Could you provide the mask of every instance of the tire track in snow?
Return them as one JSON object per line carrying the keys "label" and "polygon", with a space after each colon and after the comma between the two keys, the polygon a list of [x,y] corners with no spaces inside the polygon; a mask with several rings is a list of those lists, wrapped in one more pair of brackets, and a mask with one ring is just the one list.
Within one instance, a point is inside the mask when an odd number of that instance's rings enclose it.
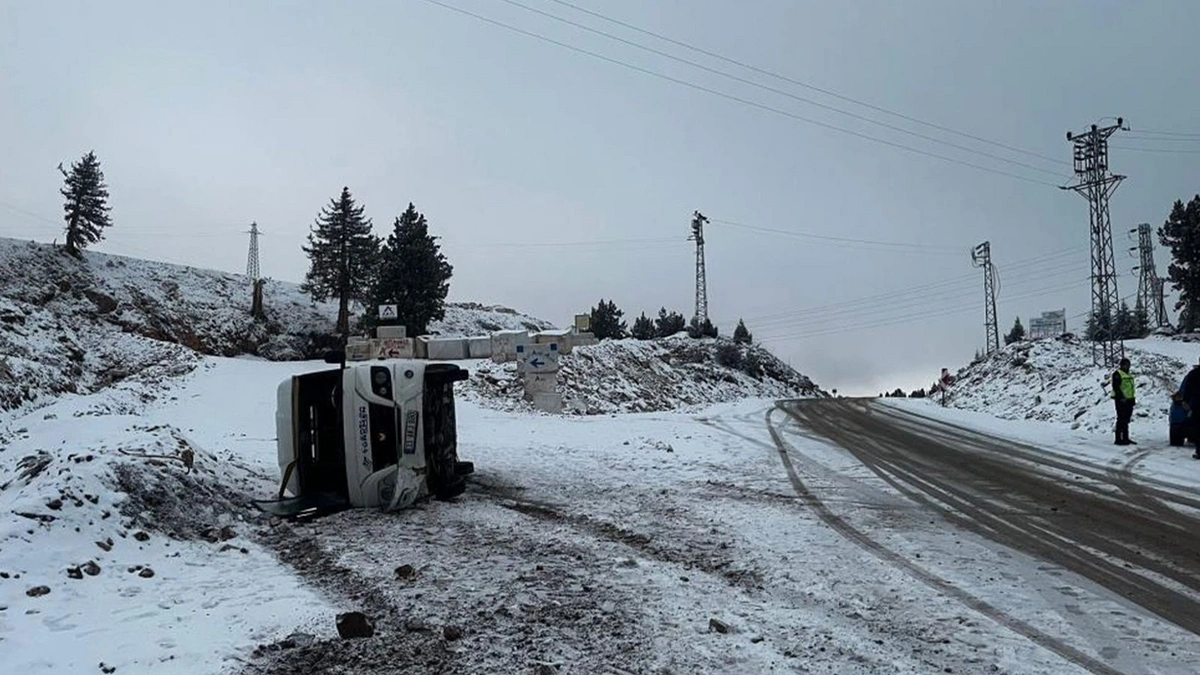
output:
{"label": "tire track in snow", "polygon": [[[1011,448],[1006,440],[981,434],[970,440],[959,431],[946,440],[936,422],[927,430],[907,425],[901,429],[867,413],[871,408],[807,408],[806,420],[823,426],[824,434],[842,435],[842,443],[868,465],[888,466],[889,473],[930,494],[954,495],[953,512],[973,523],[987,524],[994,540],[1065,565],[1187,630],[1200,635],[1200,606],[1194,598],[1200,591],[1200,547],[1194,541],[1199,522],[1141,496],[1130,503],[1124,491],[1132,482],[1113,481],[1111,471],[1088,462],[1079,462],[1096,470],[1078,469],[1096,483],[1064,482],[1061,475],[1045,471],[1040,464],[1061,468],[1066,466],[1060,456],[1040,462],[1036,450],[1025,454]],[[874,443],[875,452],[862,452],[863,443]],[[1012,517],[1021,511],[1030,517],[1019,523]],[[1145,494],[1159,495],[1162,491],[1144,487]],[[1012,461],[1018,455],[1033,467]],[[1188,496],[1172,495],[1186,503]]]}
{"label": "tire track in snow", "polygon": [[966,606],[1067,660],[1097,675],[1121,675],[1119,671],[1029,624],[1006,613],[987,602],[973,595],[889,549],[833,512],[808,487],[797,471],[793,461],[794,450],[782,436],[773,421],[771,408],[765,415],[765,422],[794,490],[814,509],[823,522],[843,536],[880,560],[903,570],[916,580],[936,591],[951,597]]}
{"label": "tire track in snow", "polygon": [[[873,414],[886,416],[918,429],[924,433],[933,433],[947,440],[952,440],[985,452],[994,450],[997,444],[1003,444],[1007,455],[1028,461],[1039,467],[1047,467],[1083,476],[1099,482],[1113,484],[1111,467],[1102,464],[979,431],[947,421],[937,420],[891,406],[884,405],[870,409]],[[1163,501],[1193,508],[1200,509],[1200,499],[1180,493],[1187,490],[1186,486],[1151,477],[1141,477],[1137,479],[1139,491]],[[1128,480],[1133,481],[1132,470],[1145,456],[1138,457],[1136,453],[1128,466]]]}

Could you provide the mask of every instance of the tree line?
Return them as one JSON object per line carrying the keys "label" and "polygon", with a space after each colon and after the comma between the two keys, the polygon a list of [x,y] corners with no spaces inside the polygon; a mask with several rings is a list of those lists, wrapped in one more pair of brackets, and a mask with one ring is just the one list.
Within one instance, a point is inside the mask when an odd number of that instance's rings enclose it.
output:
{"label": "tree line", "polygon": [[374,234],[372,220],[365,215],[365,207],[356,202],[347,186],[322,209],[302,248],[310,260],[310,268],[300,288],[317,301],[334,300],[338,302],[337,332],[347,334],[350,329],[349,307],[352,301],[367,305],[362,327],[372,327],[380,323],[378,305],[395,305],[397,312],[395,322],[406,327],[410,335],[424,334],[431,322],[444,318],[445,303],[453,268],[441,251],[436,237],[430,234],[427,218],[410,202],[406,210],[394,219],[391,231],[385,239]]}
{"label": "tree line", "polygon": [[[348,188],[343,188],[342,193],[321,210],[303,248],[311,264],[301,288],[316,301],[335,300],[338,304],[337,331],[345,335],[350,329],[350,303],[359,302],[368,305],[362,325],[367,328],[378,323],[377,305],[396,305],[397,323],[405,325],[411,334],[425,333],[430,322],[444,318],[445,301],[453,268],[442,253],[436,237],[431,235],[426,217],[410,202],[407,209],[394,219],[392,229],[385,238],[377,236],[363,206],[357,204]],[[112,226],[108,187],[98,159],[92,150],[65,170],[61,164],[57,167],[64,177],[62,193],[66,234],[64,247],[67,253],[79,258],[88,246],[103,240],[105,230]]]}
{"label": "tree line", "polygon": [[[717,338],[719,333],[718,329],[708,318],[701,322],[695,316],[689,323],[680,312],[669,311],[664,307],[660,308],[657,318],[648,317],[643,311],[635,320],[631,330],[623,319],[624,313],[612,300],[601,299],[590,311],[591,332],[597,339],[623,339],[629,337],[640,340],[647,340],[672,336],[684,331],[692,338]],[[733,334],[733,342],[741,344],[751,344],[754,338],[740,318]]]}

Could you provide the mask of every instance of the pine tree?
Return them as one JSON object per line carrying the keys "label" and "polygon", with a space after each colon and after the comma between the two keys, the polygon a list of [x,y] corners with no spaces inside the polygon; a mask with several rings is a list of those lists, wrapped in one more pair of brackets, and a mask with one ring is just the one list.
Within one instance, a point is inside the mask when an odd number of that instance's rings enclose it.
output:
{"label": "pine tree", "polygon": [[1118,309],[1113,325],[1113,330],[1115,338],[1121,340],[1129,339],[1136,331],[1133,313],[1126,302],[1122,301]]}
{"label": "pine tree", "polygon": [[660,309],[656,323],[656,332],[658,337],[669,337],[687,329],[687,322],[682,314],[675,312],[668,313],[665,307]]}
{"label": "pine tree", "polygon": [[653,339],[656,335],[654,321],[648,317],[643,312],[635,321],[631,332],[631,336],[639,340],[648,340]]}
{"label": "pine tree", "polygon": [[111,225],[108,202],[109,195],[102,170],[94,152],[89,152],[71,166],[69,173],[59,164],[58,168],[66,181],[60,192],[64,198],[64,217],[66,221],[66,251],[76,257],[81,257],[84,248],[103,239],[103,230]]}
{"label": "pine tree", "polygon": [[745,325],[743,320],[739,319],[739,322],[733,333],[733,339],[735,343],[744,344],[750,344],[754,341],[752,335],[748,330]]}
{"label": "pine tree", "polygon": [[1200,326],[1200,195],[1196,195],[1186,206],[1177,199],[1168,218],[1158,232],[1160,243],[1171,250],[1172,261],[1168,268],[1168,278],[1173,289],[1179,292],[1179,298],[1175,305],[1175,310],[1182,310],[1179,318],[1181,331],[1190,332]]}
{"label": "pine tree", "polygon": [[1118,335],[1115,331],[1116,327],[1110,311],[1103,308],[1092,313],[1089,317],[1086,324],[1085,333],[1086,339],[1093,341],[1107,341],[1109,337]]}
{"label": "pine tree", "polygon": [[1017,317],[1012,328],[1009,333],[1005,335],[1004,339],[1005,345],[1024,340],[1025,336],[1025,330],[1018,317]]}
{"label": "pine tree", "polygon": [[337,331],[343,335],[349,332],[349,301],[363,301],[369,296],[378,260],[379,240],[373,233],[371,220],[364,217],[364,207],[356,204],[348,188],[344,188],[340,196],[331,200],[329,206],[323,208],[308,236],[308,246],[301,246],[310,259],[310,268],[301,289],[319,302],[336,297],[339,304]]}
{"label": "pine tree", "polygon": [[1127,336],[1127,339],[1138,339],[1146,337],[1150,332],[1150,321],[1147,308],[1139,301],[1136,305],[1132,315],[1131,334]]}
{"label": "pine tree", "polygon": [[609,338],[614,339],[621,339],[627,336],[627,325],[621,318],[624,312],[616,307],[615,302],[602,299],[591,311],[591,322],[592,332],[596,338],[601,340]]}
{"label": "pine tree", "polygon": [[445,315],[445,303],[453,268],[441,251],[436,237],[429,234],[426,217],[410,203],[405,211],[394,220],[393,231],[387,238],[380,251],[377,271],[372,294],[374,301],[368,309],[368,323],[377,322],[378,305],[396,304],[398,321],[413,336],[426,334],[430,322],[443,319]]}
{"label": "pine tree", "polygon": [[698,317],[694,317],[689,325],[688,330],[689,336],[695,339],[704,338],[718,338],[719,329],[707,318],[702,322],[698,322]]}

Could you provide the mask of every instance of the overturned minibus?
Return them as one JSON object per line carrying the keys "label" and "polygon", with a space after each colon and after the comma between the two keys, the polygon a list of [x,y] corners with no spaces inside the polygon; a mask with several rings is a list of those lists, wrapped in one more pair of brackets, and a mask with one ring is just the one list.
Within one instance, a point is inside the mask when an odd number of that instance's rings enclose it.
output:
{"label": "overturned minibus", "polygon": [[351,363],[342,361],[340,367],[293,376],[278,385],[276,417],[278,460],[282,477],[278,499],[256,503],[267,512],[286,518],[316,516],[352,507],[374,507],[389,511],[406,508],[426,495],[449,500],[465,490],[465,476],[473,471],[472,464],[458,459],[453,383],[467,379],[467,371],[454,364],[411,360],[393,360]]}

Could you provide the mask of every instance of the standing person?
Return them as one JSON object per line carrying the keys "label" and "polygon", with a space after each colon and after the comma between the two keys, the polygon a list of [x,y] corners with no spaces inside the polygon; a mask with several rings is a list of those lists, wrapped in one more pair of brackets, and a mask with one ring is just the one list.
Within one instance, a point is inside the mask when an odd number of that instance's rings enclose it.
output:
{"label": "standing person", "polygon": [[1135,404],[1135,384],[1134,379],[1130,372],[1130,360],[1124,357],[1120,360],[1118,369],[1113,373],[1111,383],[1117,418],[1115,429],[1115,445],[1137,445],[1129,437],[1129,425]]}
{"label": "standing person", "polygon": [[1180,386],[1179,394],[1185,407],[1190,415],[1188,422],[1188,433],[1195,447],[1194,458],[1200,459],[1200,362],[1185,376]]}

